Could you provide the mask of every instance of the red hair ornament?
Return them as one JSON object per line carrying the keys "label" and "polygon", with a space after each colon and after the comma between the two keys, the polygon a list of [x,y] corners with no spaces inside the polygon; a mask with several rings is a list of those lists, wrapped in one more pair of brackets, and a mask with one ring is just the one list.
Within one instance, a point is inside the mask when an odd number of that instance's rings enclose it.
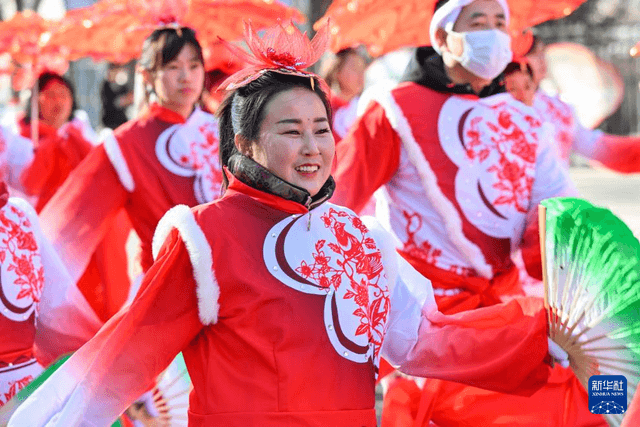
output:
{"label": "red hair ornament", "polygon": [[228,49],[246,63],[247,67],[237,72],[224,81],[220,86],[220,90],[234,90],[250,83],[269,71],[310,78],[312,91],[314,87],[314,79],[318,77],[323,91],[328,92],[328,88],[322,79],[315,74],[304,70],[316,63],[326,50],[328,42],[328,24],[321,28],[311,40],[295,26],[290,23],[286,26],[280,24],[266,30],[264,37],[260,38],[253,28],[250,22],[244,22],[244,40],[250,51],[249,53],[238,47],[221,39]]}

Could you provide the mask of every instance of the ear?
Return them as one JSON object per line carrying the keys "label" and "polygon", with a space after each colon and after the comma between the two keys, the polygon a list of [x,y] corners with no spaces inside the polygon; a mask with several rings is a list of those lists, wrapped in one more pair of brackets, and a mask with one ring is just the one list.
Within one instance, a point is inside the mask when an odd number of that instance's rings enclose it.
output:
{"label": "ear", "polygon": [[441,52],[449,51],[447,44],[447,32],[442,28],[438,28],[436,32],[436,39],[434,42],[440,49]]}
{"label": "ear", "polygon": [[247,157],[251,158],[253,157],[251,140],[250,142],[244,135],[236,134],[234,138],[234,142],[236,147],[239,152]]}

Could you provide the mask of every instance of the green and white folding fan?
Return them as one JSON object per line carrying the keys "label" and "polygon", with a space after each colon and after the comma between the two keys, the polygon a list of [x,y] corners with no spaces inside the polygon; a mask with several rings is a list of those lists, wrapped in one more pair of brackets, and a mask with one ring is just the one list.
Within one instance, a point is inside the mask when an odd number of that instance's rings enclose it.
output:
{"label": "green and white folding fan", "polygon": [[[630,404],[640,378],[640,244],[631,231],[623,222],[608,210],[594,206],[583,200],[572,198],[556,198],[543,201],[540,206],[540,230],[545,291],[545,304],[547,308],[550,338],[568,353],[571,368],[586,389],[591,375],[625,375],[628,386],[627,397]],[[625,414],[604,415],[611,426],[619,426]]]}

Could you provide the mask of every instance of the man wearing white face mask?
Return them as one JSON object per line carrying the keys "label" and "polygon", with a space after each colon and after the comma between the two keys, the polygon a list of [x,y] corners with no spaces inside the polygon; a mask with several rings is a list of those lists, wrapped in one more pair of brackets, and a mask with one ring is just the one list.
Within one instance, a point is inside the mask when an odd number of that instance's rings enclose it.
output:
{"label": "man wearing white face mask", "polygon": [[[376,216],[397,238],[398,250],[419,272],[432,281],[439,309],[450,314],[496,304],[523,293],[511,254],[520,248],[530,276],[542,278],[537,211],[538,201],[550,197],[576,195],[576,190],[543,133],[542,122],[534,110],[516,101],[504,92],[499,76],[512,58],[508,33],[509,11],[506,0],[439,0],[429,30],[434,47],[418,47],[401,83],[390,91],[374,91],[361,100],[363,113],[337,149],[338,164],[334,177],[338,184],[332,201],[359,211],[379,188]],[[555,365],[548,384],[530,397],[500,394],[440,381],[427,380],[422,393],[412,381],[400,380],[389,390],[383,412],[383,426],[428,425],[430,419],[441,425],[487,426],[492,425],[527,426],[589,426],[606,425],[601,416],[589,414],[586,394],[571,371]],[[496,359],[513,349],[495,348]],[[510,372],[496,372],[497,376],[509,382]],[[513,390],[518,393],[531,395],[531,391]]]}

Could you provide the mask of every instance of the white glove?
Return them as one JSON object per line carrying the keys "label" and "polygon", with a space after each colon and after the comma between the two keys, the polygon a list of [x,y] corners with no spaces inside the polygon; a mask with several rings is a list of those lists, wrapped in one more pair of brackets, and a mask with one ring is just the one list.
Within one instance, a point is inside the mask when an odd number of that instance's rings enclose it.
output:
{"label": "white glove", "polygon": [[559,364],[565,368],[569,367],[570,363],[568,357],[568,353],[563,349],[556,343],[549,338],[548,339],[549,354],[550,354],[555,362]]}

